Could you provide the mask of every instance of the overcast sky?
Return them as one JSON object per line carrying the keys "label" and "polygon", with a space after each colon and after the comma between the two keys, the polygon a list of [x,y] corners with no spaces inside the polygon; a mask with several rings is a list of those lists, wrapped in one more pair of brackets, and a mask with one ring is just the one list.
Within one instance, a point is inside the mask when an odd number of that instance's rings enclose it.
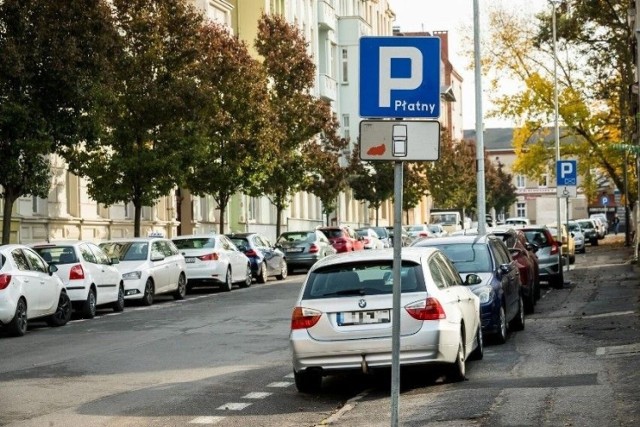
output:
{"label": "overcast sky", "polygon": [[[462,50],[461,41],[466,30],[473,35],[473,0],[389,0],[392,9],[396,14],[396,20],[393,26],[399,26],[402,31],[437,31],[444,30],[449,32],[449,57],[454,67],[463,77],[463,94],[464,100],[463,120],[465,129],[475,129],[475,81],[473,69],[466,69],[469,60],[461,57]],[[486,17],[485,5],[516,8],[524,13],[532,15],[543,7],[550,7],[547,0],[479,0],[481,20]],[[507,121],[494,119],[484,119],[485,127],[510,127],[514,124]],[[488,103],[487,97],[483,96],[482,104],[485,112],[492,107]],[[485,91],[487,85],[483,83],[482,86]]]}

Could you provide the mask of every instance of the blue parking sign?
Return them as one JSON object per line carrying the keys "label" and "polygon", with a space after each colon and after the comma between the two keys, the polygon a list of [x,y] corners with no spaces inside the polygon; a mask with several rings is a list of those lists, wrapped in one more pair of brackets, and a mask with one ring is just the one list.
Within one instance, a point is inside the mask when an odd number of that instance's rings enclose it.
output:
{"label": "blue parking sign", "polygon": [[557,186],[577,186],[577,160],[557,160]]}
{"label": "blue parking sign", "polygon": [[360,42],[360,116],[375,118],[438,118],[440,114],[440,54],[441,46],[439,37],[388,37],[361,37]]}

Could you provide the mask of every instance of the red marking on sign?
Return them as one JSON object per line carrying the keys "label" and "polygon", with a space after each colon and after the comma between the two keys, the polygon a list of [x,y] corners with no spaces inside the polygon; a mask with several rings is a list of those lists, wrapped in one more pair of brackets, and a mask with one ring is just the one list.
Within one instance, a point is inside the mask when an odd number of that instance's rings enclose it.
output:
{"label": "red marking on sign", "polygon": [[367,151],[367,155],[377,156],[384,155],[384,154],[386,150],[386,146],[383,144],[380,145],[371,147]]}

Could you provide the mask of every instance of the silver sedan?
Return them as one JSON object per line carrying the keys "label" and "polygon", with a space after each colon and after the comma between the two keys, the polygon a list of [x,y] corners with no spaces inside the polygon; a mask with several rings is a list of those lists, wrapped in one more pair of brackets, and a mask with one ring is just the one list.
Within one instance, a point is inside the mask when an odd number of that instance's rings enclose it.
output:
{"label": "silver sedan", "polygon": [[[372,369],[390,367],[392,362],[392,339],[393,249],[385,249],[377,251],[357,251],[321,260],[312,267],[303,285],[292,314],[290,341],[296,386],[300,392],[314,392],[321,388],[322,377],[343,371],[360,370],[367,372]],[[483,353],[479,301],[478,297],[465,286],[448,258],[436,248],[403,248],[401,274],[401,337],[400,360],[402,365],[444,364],[447,368],[445,373],[451,382],[465,379],[465,363],[468,357],[480,359]]]}

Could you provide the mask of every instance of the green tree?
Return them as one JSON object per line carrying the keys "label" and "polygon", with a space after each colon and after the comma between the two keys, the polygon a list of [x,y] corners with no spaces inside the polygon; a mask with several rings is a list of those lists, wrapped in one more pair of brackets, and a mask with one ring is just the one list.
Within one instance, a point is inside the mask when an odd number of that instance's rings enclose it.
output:
{"label": "green tree", "polygon": [[440,160],[433,162],[429,162],[426,167],[430,193],[433,199],[434,207],[445,209],[457,209],[462,210],[464,216],[476,211],[477,198],[475,142],[469,141],[454,142],[446,132],[441,135],[440,154]]}
{"label": "green tree", "polygon": [[217,24],[210,24],[202,29],[198,75],[200,101],[198,127],[199,139],[192,149],[192,157],[185,181],[188,188],[196,195],[212,195],[220,211],[220,233],[224,233],[224,214],[231,197],[241,191],[248,193],[256,192],[270,172],[270,167],[276,160],[270,155],[273,151],[270,141],[270,117],[266,76],[259,62],[251,57],[245,44],[229,33],[227,29]]}
{"label": "green tree", "polygon": [[298,28],[288,23],[280,16],[270,16],[263,14],[258,24],[258,34],[255,44],[257,51],[263,58],[263,63],[270,80],[270,104],[275,116],[273,120],[276,162],[272,171],[263,186],[263,191],[277,210],[276,234],[280,234],[283,210],[289,205],[291,195],[308,187],[308,180],[310,176],[305,158],[305,146],[320,143],[316,138],[332,117],[327,115],[330,110],[324,107],[324,102],[314,97],[309,93],[315,81],[315,66],[307,50],[307,44],[303,35]]}
{"label": "green tree", "polygon": [[348,146],[348,141],[338,135],[339,123],[331,111],[329,104],[324,104],[325,111],[324,116],[332,119],[325,122],[325,128],[320,136],[320,144],[307,144],[304,148],[304,157],[307,163],[306,167],[308,176],[307,183],[304,189],[318,197],[322,204],[322,211],[325,216],[327,225],[329,225],[329,215],[337,209],[337,200],[341,192],[347,188],[348,167],[341,167],[340,160],[342,151]]}
{"label": "green tree", "polygon": [[[624,188],[624,153],[615,150],[615,144],[631,141],[633,130],[633,105],[629,88],[634,81],[633,74],[634,64],[630,42],[634,36],[626,21],[629,0],[613,0],[605,2],[568,0],[569,7],[559,9],[557,17],[557,31],[559,110],[561,133],[561,157],[578,159],[579,175],[588,177],[591,167],[606,173],[620,190]],[[490,15],[490,33],[483,47],[483,71],[489,78],[489,90],[497,107],[490,115],[513,119],[519,125],[514,135],[514,146],[517,156],[513,170],[536,179],[548,171],[555,173],[555,142],[553,136],[554,110],[554,61],[552,44],[551,7],[534,20],[503,10],[493,10]],[[519,91],[505,94],[501,89],[501,82],[508,76],[522,83]],[[635,200],[637,196],[633,191],[636,186],[632,181],[636,179],[631,174],[629,185],[631,198]]]}
{"label": "green tree", "polygon": [[4,203],[2,243],[9,243],[11,214],[15,201],[21,196],[30,195],[47,198],[50,186],[50,165],[48,156],[56,152],[65,154],[70,146],[96,138],[96,107],[108,70],[114,33],[109,24],[109,10],[101,0],[79,0],[71,2],[56,2],[36,0],[0,0],[0,101],[0,184]]}
{"label": "green tree", "polygon": [[115,79],[118,83],[107,106],[100,144],[81,147],[76,151],[72,165],[77,172],[89,178],[88,193],[96,201],[109,205],[120,202],[132,202],[135,208],[134,223],[134,236],[140,236],[142,206],[153,205],[158,198],[170,192],[183,178],[189,148],[197,141],[196,114],[198,100],[195,73],[202,19],[201,15],[181,0],[111,0],[114,22],[119,38],[120,51],[112,58]]}
{"label": "green tree", "polygon": [[408,223],[408,211],[418,206],[424,197],[429,195],[429,182],[427,176],[427,168],[428,162],[403,162],[404,166],[403,173],[403,196],[402,200],[403,204],[403,209],[407,216],[406,222]]}
{"label": "green tree", "polygon": [[493,206],[497,213],[506,212],[517,201],[516,188],[512,182],[512,175],[504,171],[504,166],[501,162],[497,166],[488,160],[488,157],[485,153],[485,181],[487,213]]}
{"label": "green tree", "polygon": [[388,161],[377,161],[373,162],[361,161],[359,155],[360,151],[359,144],[355,145],[350,162],[350,170],[349,185],[353,191],[353,195],[356,200],[369,202],[369,206],[375,210],[375,225],[378,226],[379,218],[379,209],[383,202],[392,198],[394,191],[394,162]]}

